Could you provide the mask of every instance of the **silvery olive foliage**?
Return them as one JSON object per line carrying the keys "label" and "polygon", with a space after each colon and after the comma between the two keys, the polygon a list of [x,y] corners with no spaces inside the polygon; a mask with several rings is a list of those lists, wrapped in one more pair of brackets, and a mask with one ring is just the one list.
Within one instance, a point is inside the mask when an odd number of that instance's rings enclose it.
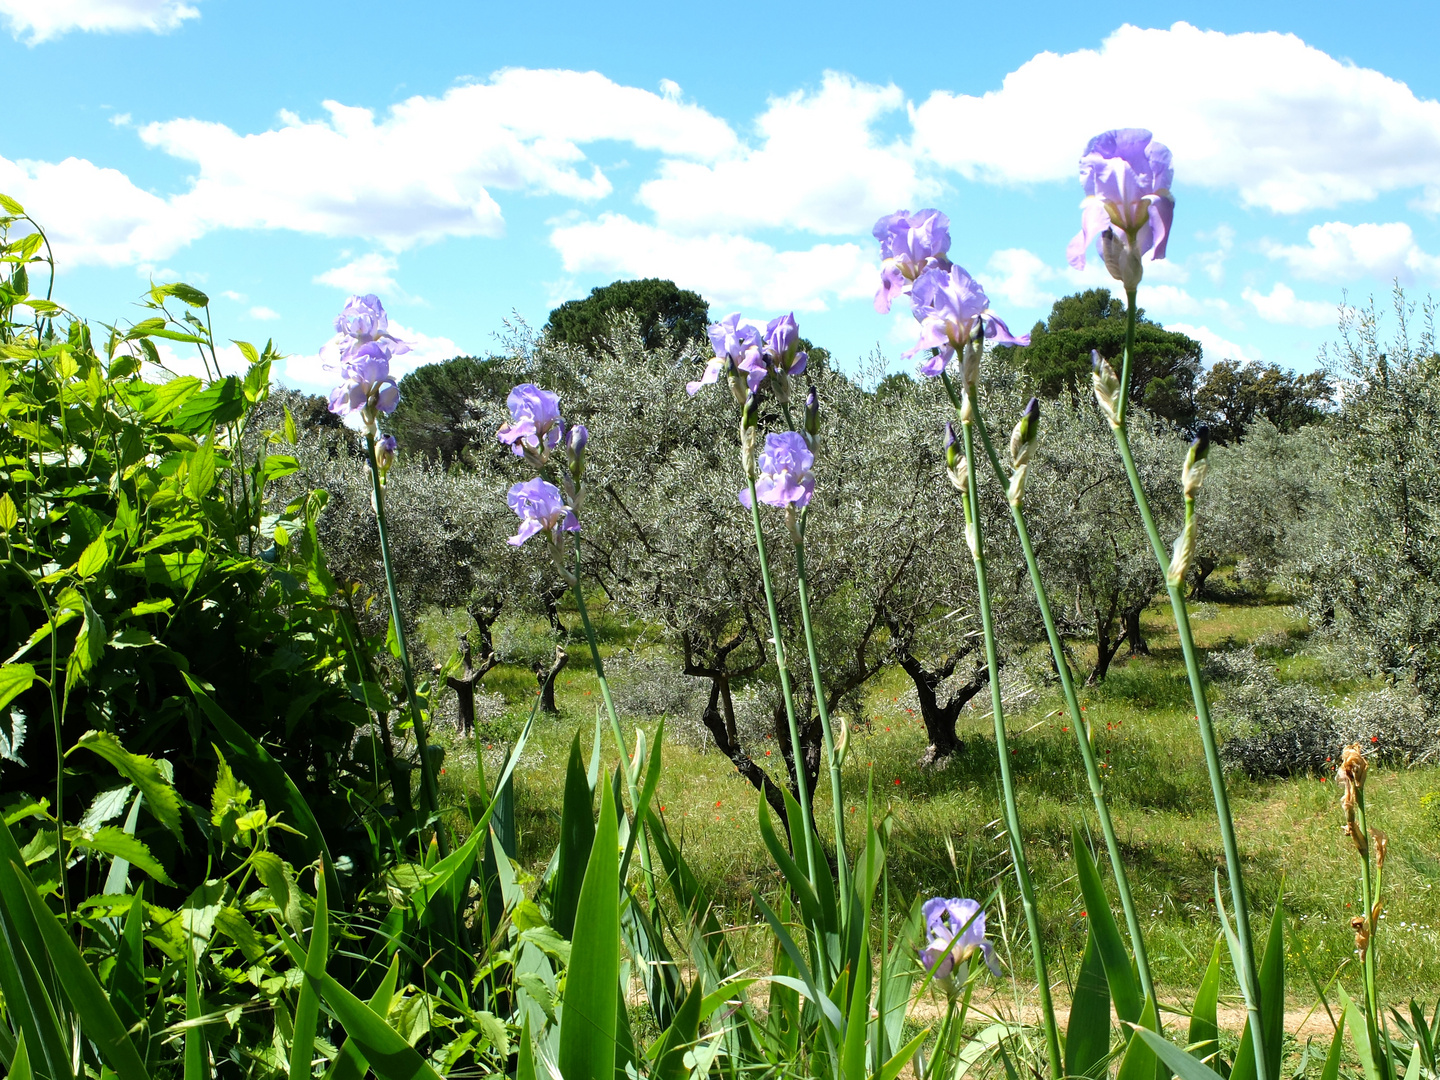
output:
{"label": "silvery olive foliage", "polygon": [[1289,546],[1286,570],[1289,587],[1317,631],[1345,647],[1364,670],[1417,690],[1434,710],[1440,703],[1440,522],[1434,510],[1440,501],[1440,364],[1436,354],[1433,305],[1428,302],[1417,310],[1397,288],[1391,319],[1384,320],[1372,305],[1345,311],[1339,343],[1323,355],[1339,386],[1339,408],[1328,429],[1318,472],[1333,488]]}
{"label": "silvery olive foliage", "polygon": [[[1036,555],[1064,636],[1092,640],[1097,654],[1092,664],[1077,656],[1071,660],[1078,673],[1093,683],[1103,680],[1117,654],[1127,642],[1132,653],[1147,650],[1139,629],[1139,615],[1163,588],[1163,579],[1145,534],[1105,420],[1088,400],[1072,407],[1058,400],[1043,413],[1039,452],[1027,478],[1025,507]],[[1130,421],[1132,451],[1163,536],[1178,532],[1182,507],[1179,479],[1185,444],[1176,429],[1136,408]]]}
{"label": "silvery olive foliage", "polygon": [[1216,707],[1217,729],[1222,737],[1221,756],[1227,767],[1257,778],[1329,771],[1344,746],[1359,742],[1371,756],[1397,764],[1409,765],[1434,760],[1440,753],[1440,733],[1429,719],[1424,703],[1413,690],[1393,686],[1346,695],[1326,695],[1309,682],[1281,680],[1274,662],[1260,655],[1256,645],[1212,655],[1208,666],[1220,692]]}

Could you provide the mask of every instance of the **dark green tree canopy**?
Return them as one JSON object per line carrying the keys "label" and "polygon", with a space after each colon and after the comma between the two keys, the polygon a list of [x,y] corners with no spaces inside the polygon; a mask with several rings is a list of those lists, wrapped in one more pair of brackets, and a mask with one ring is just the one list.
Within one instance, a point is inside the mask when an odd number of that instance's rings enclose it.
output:
{"label": "dark green tree canopy", "polygon": [[1274,365],[1245,364],[1229,359],[1217,362],[1210,368],[1195,395],[1196,408],[1201,419],[1210,426],[1212,438],[1221,443],[1239,442],[1253,423],[1260,419],[1267,420],[1282,432],[1290,432],[1322,418],[1333,401],[1334,387],[1326,373],[1320,370],[1301,375]]}
{"label": "dark green tree canopy", "polygon": [[[1106,288],[1095,288],[1056,300],[1048,320],[1033,327],[1030,347],[1016,350],[1020,364],[1039,395],[1054,398],[1068,392],[1074,401],[1088,393],[1092,349],[1118,365],[1125,339],[1125,307]],[[1185,427],[1195,420],[1194,392],[1201,367],[1201,344],[1181,333],[1169,331],[1145,317],[1142,308],[1137,313],[1136,344],[1132,384],[1137,400],[1151,411]]]}
{"label": "dark green tree canopy", "polygon": [[682,344],[705,338],[709,320],[707,302],[696,292],[681,289],[668,279],[646,279],[619,281],[595,289],[584,299],[568,301],[551,311],[545,330],[555,339],[594,351],[597,341],[609,332],[611,315],[619,311],[630,311],[637,317],[646,348],[657,348],[666,331]]}
{"label": "dark green tree canopy", "polygon": [[464,426],[478,419],[470,404],[477,399],[503,401],[511,387],[509,371],[502,370],[497,360],[460,356],[440,363],[421,366],[400,379],[401,400],[386,426],[407,453],[439,459],[447,468],[458,458],[463,459],[469,439]]}

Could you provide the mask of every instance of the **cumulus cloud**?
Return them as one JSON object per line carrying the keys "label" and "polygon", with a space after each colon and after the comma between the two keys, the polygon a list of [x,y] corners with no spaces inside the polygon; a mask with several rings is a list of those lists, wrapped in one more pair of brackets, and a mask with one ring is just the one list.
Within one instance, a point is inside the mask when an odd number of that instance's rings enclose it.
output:
{"label": "cumulus cloud", "polygon": [[1245,287],[1241,297],[1254,308],[1261,318],[1273,323],[1311,327],[1335,325],[1339,314],[1339,305],[1298,299],[1293,290],[1285,284],[1277,282],[1267,296],[1252,287]]}
{"label": "cumulus cloud", "polygon": [[1165,329],[1183,334],[1195,340],[1202,346],[1205,362],[1212,364],[1219,360],[1231,359],[1244,363],[1258,362],[1261,355],[1259,350],[1251,346],[1242,346],[1221,336],[1202,324],[1198,326],[1180,322],[1165,322]]}
{"label": "cumulus cloud", "polygon": [[138,130],[143,143],[196,166],[189,190],[162,197],[140,189],[122,173],[73,157],[59,163],[0,160],[0,188],[33,206],[67,246],[71,262],[115,265],[162,259],[198,237],[218,229],[259,228],[371,240],[394,252],[448,236],[500,236],[504,219],[491,190],[556,195],[586,203],[612,193],[611,182],[588,158],[581,145],[614,140],[682,160],[713,160],[733,152],[738,143],[729,125],[694,104],[616,83],[596,72],[506,69],[485,82],[455,87],[439,98],[414,96],[379,115],[368,109],[327,100],[324,118],[304,119],[287,112],[272,130],[243,135],[220,123],[192,118],[149,123]]}
{"label": "cumulus cloud", "polygon": [[826,311],[831,300],[873,297],[878,278],[877,264],[869,250],[853,243],[816,245],[804,250],[780,250],[752,238],[731,234],[681,235],[616,214],[603,214],[596,220],[563,225],[552,230],[551,241],[560,254],[566,273],[668,278],[684,288],[695,289],[720,308],[755,307],[771,310]]}
{"label": "cumulus cloud", "polygon": [[1047,285],[1059,276],[1056,271],[1035,254],[1025,249],[1013,248],[995,251],[988,261],[987,270],[981,281],[993,303],[997,299],[1017,307],[1043,307],[1052,303],[1058,294]]}
{"label": "cumulus cloud", "polygon": [[[411,351],[395,357],[390,366],[391,373],[398,379],[421,366],[446,361],[467,352],[447,337],[429,335],[399,323],[392,317],[390,321],[390,333],[411,346]],[[284,380],[287,384],[310,392],[326,394],[339,382],[339,352],[333,342],[326,342],[314,353],[288,356],[284,361]]]}
{"label": "cumulus cloud", "polygon": [[0,0],[0,15],[4,16],[14,37],[27,36],[27,43],[33,45],[55,38],[74,30],[95,32],[138,31],[167,32],[176,28],[185,20],[198,17],[199,10],[181,0],[10,0]]}
{"label": "cumulus cloud", "polygon": [[[1005,77],[1000,88],[977,96],[938,90],[912,111],[915,147],[938,164],[964,176],[999,183],[1028,183],[1073,178],[1080,152],[1091,136],[1113,126],[1147,126],[1175,152],[1178,187],[1194,184],[1237,191],[1243,204],[1287,213],[1334,206],[1342,201],[1371,199],[1386,191],[1433,183],[1440,166],[1440,102],[1418,98],[1404,83],[1337,59],[1289,34],[1205,32],[1181,21],[1167,30],[1121,26],[1097,49],[1039,54]],[[1163,72],[1164,94],[1092,93],[1143,72]]]}
{"label": "cumulus cloud", "polygon": [[262,305],[251,307],[248,312],[249,318],[259,321],[272,321],[280,318],[279,313],[266,306]]}
{"label": "cumulus cloud", "polygon": [[394,272],[398,266],[396,258],[379,253],[368,253],[357,258],[344,265],[333,268],[318,275],[313,279],[315,283],[333,286],[351,294],[364,294],[392,290],[396,287]]}
{"label": "cumulus cloud", "polygon": [[874,129],[878,120],[904,106],[900,87],[871,85],[837,72],[826,72],[818,92],[799,91],[771,101],[756,123],[760,144],[713,163],[669,159],[661,163],[659,177],[641,186],[640,201],[652,210],[660,226],[675,231],[704,232],[722,229],[786,228],[828,235],[867,232],[879,216],[938,195],[938,184],[919,175],[910,150],[901,142],[881,139]]}
{"label": "cumulus cloud", "polygon": [[44,225],[58,260],[66,264],[128,265],[164,257],[200,234],[193,224],[182,220],[165,200],[134,185],[124,173],[72,157],[57,163],[0,159],[0,188],[24,205],[31,215]]}
{"label": "cumulus cloud", "polygon": [[1403,222],[1351,224],[1331,221],[1308,229],[1306,244],[1294,245],[1266,244],[1264,250],[1272,258],[1286,262],[1295,274],[1310,279],[1345,283],[1363,275],[1409,282],[1416,279],[1435,280],[1440,277],[1440,259],[1421,250],[1410,225]]}

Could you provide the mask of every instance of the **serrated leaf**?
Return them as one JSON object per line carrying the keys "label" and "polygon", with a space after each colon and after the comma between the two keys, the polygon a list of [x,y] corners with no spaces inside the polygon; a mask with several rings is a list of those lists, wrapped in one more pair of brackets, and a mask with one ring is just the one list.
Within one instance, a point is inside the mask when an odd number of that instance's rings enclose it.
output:
{"label": "serrated leaf", "polygon": [[161,287],[161,291],[176,298],[193,307],[204,307],[209,305],[209,297],[198,289],[185,283],[176,282],[167,284]]}
{"label": "serrated leaf", "polygon": [[[284,437],[287,442],[292,445],[296,445],[299,440],[298,427],[288,405],[284,407]],[[8,500],[8,493],[6,497]]]}
{"label": "serrated leaf", "polygon": [[200,379],[192,376],[181,376],[153,387],[153,400],[146,409],[145,418],[152,421],[162,419],[178,408],[198,392],[202,384]]}
{"label": "serrated leaf", "polygon": [[103,534],[98,537],[84,549],[77,564],[77,573],[83,579],[87,579],[99,573],[109,561],[109,547]]}
{"label": "serrated leaf", "polygon": [[36,674],[32,665],[23,663],[10,663],[0,668],[0,709],[9,704],[15,697],[29,689],[36,679]]}
{"label": "serrated leaf", "polygon": [[192,455],[186,487],[187,494],[198,501],[204,498],[214,486],[216,478],[215,452],[213,442],[208,440]]}
{"label": "serrated leaf", "polygon": [[83,735],[70,752],[82,748],[90,750],[108,761],[124,776],[137,786],[144,795],[145,804],[158,821],[183,843],[179,799],[172,785],[164,778],[157,763],[150,758],[129,753],[115,736],[105,732],[91,731]]}
{"label": "serrated leaf", "polygon": [[244,412],[246,401],[240,380],[233,376],[228,376],[191,397],[171,421],[172,426],[182,433],[194,435],[237,419]]}
{"label": "serrated leaf", "polygon": [[9,213],[16,216],[21,216],[25,215],[25,211],[22,205],[10,196],[0,193],[0,207],[2,207]]}
{"label": "serrated leaf", "polygon": [[105,826],[91,833],[75,827],[66,827],[65,837],[72,845],[81,849],[122,859],[164,884],[173,885],[173,881],[145,843],[114,826]]}
{"label": "serrated leaf", "polygon": [[5,492],[0,498],[0,530],[7,533],[17,525],[18,517],[15,505],[9,492]]}

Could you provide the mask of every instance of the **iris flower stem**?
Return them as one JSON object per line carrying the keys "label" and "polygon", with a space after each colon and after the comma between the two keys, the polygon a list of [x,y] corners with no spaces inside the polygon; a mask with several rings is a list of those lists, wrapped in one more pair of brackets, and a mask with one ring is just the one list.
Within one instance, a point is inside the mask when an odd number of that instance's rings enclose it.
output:
{"label": "iris flower stem", "polygon": [[[795,785],[802,816],[807,874],[813,886],[818,883],[813,816],[808,795],[808,784],[805,772],[804,750],[800,737],[792,691],[769,566],[754,478],[747,475],[750,507],[763,586],[772,633],[779,680],[786,710],[794,765]],[[817,958],[823,952],[817,947]]]}
{"label": "iris flower stem", "polygon": [[[580,583],[581,579],[580,557],[577,543],[574,562],[575,574],[572,590],[592,657],[592,662],[617,747],[623,758],[629,756],[622,730],[605,673],[596,635],[588,613]],[[648,829],[640,817],[640,799],[635,777],[639,764],[639,760],[632,760],[628,765],[622,761],[636,827],[641,830],[639,846],[648,905],[653,909],[655,900],[654,883],[649,850]]]}
{"label": "iris flower stem", "polygon": [[1045,1033],[1048,1062],[1053,1080],[1061,1080],[1064,1074],[1060,1053],[1060,1044],[1048,977],[1038,910],[1023,846],[1000,689],[998,661],[979,516],[978,476],[975,464],[973,423],[962,420],[963,443],[970,481],[964,500],[968,528],[973,530],[972,554],[976,576],[992,702],[992,712],[1002,784],[1007,828],[1029,936]]}
{"label": "iris flower stem", "polygon": [[[1371,835],[1367,827],[1362,787],[1357,793],[1356,825],[1365,843],[1365,850],[1361,858],[1361,892],[1364,918],[1370,932],[1363,959],[1363,978],[1366,1003],[1367,1032],[1375,1059],[1379,1061],[1387,1060],[1379,1030],[1381,1016],[1379,1007],[1375,952],[1378,927],[1378,912],[1375,912],[1378,890],[1372,876],[1370,863]],[[1386,1074],[1388,1079],[1389,1070],[1387,1065]]]}
{"label": "iris flower stem", "polygon": [[1127,290],[1126,351],[1123,360],[1118,410],[1120,423],[1112,429],[1142,521],[1159,566],[1167,576],[1167,588],[1196,711],[1196,717],[1210,779],[1225,858],[1243,970],[1239,980],[1246,1004],[1256,1062],[1256,1080],[1279,1080],[1270,1076],[1265,1052],[1257,967],[1255,960],[1248,905],[1241,864],[1226,787],[1183,592],[1183,583],[1168,583],[1169,559],[1157,528],[1131,452],[1124,412],[1132,370],[1136,296],[1135,289]]}
{"label": "iris flower stem", "polygon": [[375,434],[371,432],[366,437],[366,450],[372,482],[372,492],[390,612],[420,761],[424,808],[435,817],[435,832],[440,858],[447,857],[450,849],[447,834],[439,815],[439,796],[437,780],[428,749],[428,742],[416,691],[406,637],[402,622],[389,545],[387,522],[384,505],[384,490],[377,462]]}
{"label": "iris flower stem", "polygon": [[822,679],[817,649],[812,626],[806,568],[802,517],[801,532],[796,538],[795,551],[800,608],[817,708],[820,720],[826,756],[828,760],[831,786],[840,899],[839,909],[842,925],[847,925],[850,898],[849,871],[845,842],[843,792],[841,768],[837,754]]}
{"label": "iris flower stem", "polygon": [[[1011,511],[1051,649],[1067,709],[1070,715],[1105,844],[1115,878],[1122,909],[1130,936],[1142,991],[1146,998],[1157,1001],[1145,942],[1103,788],[1087,724],[1082,715],[1073,681],[1034,552],[1022,504],[1011,504]],[[1008,482],[992,444],[977,401],[972,406],[983,445],[997,480],[1003,488]]]}

